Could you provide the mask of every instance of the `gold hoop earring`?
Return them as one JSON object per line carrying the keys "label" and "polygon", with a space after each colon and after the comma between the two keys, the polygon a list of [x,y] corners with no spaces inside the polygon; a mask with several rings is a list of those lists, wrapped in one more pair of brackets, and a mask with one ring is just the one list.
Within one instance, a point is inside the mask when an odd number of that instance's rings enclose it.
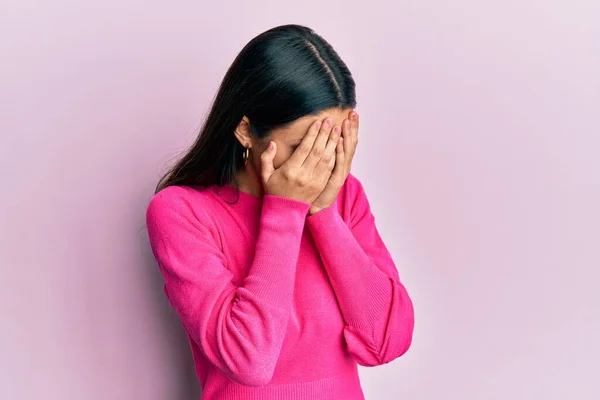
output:
{"label": "gold hoop earring", "polygon": [[248,164],[249,153],[249,149],[250,148],[246,147],[244,152],[243,154],[244,166],[247,166]]}

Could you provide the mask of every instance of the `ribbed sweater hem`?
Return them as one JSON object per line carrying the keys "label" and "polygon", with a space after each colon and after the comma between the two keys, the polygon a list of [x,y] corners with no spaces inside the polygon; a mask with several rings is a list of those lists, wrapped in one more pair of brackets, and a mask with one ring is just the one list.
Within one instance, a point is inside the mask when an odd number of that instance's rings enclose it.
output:
{"label": "ribbed sweater hem", "polygon": [[365,400],[361,386],[357,370],[316,381],[295,383],[279,384],[270,384],[263,386],[255,387],[242,385],[232,381],[223,381],[223,384],[217,387],[209,384],[206,391],[203,391],[202,398],[208,398],[218,400],[271,400],[275,399],[282,400]]}

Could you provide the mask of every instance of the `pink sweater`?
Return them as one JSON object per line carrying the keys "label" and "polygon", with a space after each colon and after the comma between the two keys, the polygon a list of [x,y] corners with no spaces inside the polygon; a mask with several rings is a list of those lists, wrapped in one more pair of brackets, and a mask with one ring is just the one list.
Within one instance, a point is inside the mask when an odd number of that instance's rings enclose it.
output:
{"label": "pink sweater", "polygon": [[347,400],[364,399],[356,365],[374,366],[390,362],[406,352],[411,344],[414,320],[412,303],[399,277],[396,267],[376,228],[366,195],[359,180],[350,174],[335,204],[313,215],[307,215],[311,204],[267,194],[261,199],[242,192],[236,204],[236,189],[229,185],[201,190],[184,187],[168,187],[154,196],[148,207],[147,222],[151,246],[165,280],[165,293],[178,314],[189,337],[204,400],[277,399],[287,400],[340,399]]}

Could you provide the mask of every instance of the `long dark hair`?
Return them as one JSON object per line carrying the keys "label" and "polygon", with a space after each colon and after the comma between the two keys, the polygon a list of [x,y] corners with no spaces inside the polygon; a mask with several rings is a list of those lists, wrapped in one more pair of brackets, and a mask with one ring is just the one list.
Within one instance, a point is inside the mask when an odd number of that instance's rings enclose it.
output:
{"label": "long dark hair", "polygon": [[303,116],[314,115],[328,108],[352,108],[356,107],[355,83],[348,68],[329,43],[308,27],[289,24],[270,29],[252,39],[237,56],[224,77],[207,118],[198,137],[188,151],[158,183],[156,192],[173,185],[183,186],[206,187],[213,185],[236,184],[235,179],[238,169],[242,166],[244,149],[233,133],[244,115],[248,117],[252,134],[259,138],[266,138],[272,129],[283,126]]}

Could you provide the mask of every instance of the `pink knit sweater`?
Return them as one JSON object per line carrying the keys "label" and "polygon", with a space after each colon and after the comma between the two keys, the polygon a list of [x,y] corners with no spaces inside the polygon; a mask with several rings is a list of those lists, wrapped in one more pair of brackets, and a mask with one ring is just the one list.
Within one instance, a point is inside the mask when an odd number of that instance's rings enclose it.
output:
{"label": "pink knit sweater", "polygon": [[285,400],[364,399],[356,365],[373,366],[390,362],[406,352],[411,344],[414,320],[412,303],[399,277],[396,267],[376,228],[366,195],[359,180],[351,174],[339,194],[335,204],[313,215],[307,215],[311,204],[272,195],[257,198],[241,191],[236,204],[237,191],[230,185],[199,190],[186,187],[168,187],[154,196],[148,207],[147,222],[151,246],[165,280],[165,293],[178,314],[189,337],[198,376],[203,389],[202,400],[276,399]]}

